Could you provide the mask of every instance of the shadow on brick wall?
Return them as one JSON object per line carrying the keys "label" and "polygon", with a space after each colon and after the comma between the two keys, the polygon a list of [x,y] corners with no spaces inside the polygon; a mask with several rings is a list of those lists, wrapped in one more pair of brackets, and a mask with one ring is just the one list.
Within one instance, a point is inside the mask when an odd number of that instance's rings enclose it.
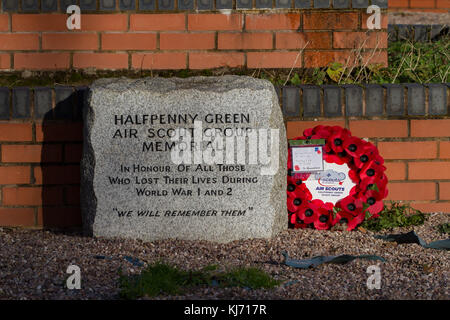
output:
{"label": "shadow on brick wall", "polygon": [[[36,136],[38,143],[42,141],[41,165],[35,176],[36,184],[42,184],[42,208],[39,217],[44,229],[80,229],[82,223],[80,205],[80,165],[82,150],[82,110],[87,91],[86,87],[55,86],[54,91],[50,88],[36,88],[34,105],[36,115],[42,114],[42,125],[36,124]],[[54,96],[54,108],[51,107]]]}

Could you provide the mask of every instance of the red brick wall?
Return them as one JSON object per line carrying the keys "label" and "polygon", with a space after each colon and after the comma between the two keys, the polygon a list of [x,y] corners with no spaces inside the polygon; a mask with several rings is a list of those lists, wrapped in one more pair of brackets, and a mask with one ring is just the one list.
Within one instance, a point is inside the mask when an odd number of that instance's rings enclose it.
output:
{"label": "red brick wall", "polygon": [[[68,31],[66,27],[67,14],[50,13],[26,14],[11,12],[0,14],[0,70],[54,70],[95,68],[100,69],[205,69],[222,67],[255,68],[280,68],[324,66],[333,61],[345,62],[347,58],[353,56],[351,50],[361,47],[367,37],[362,56],[364,61],[371,57],[370,63],[387,64],[387,15],[383,12],[383,29],[367,32],[365,9],[312,9],[308,10],[290,10],[290,12],[246,13],[239,11],[230,14],[212,13],[147,13],[121,12],[105,14],[81,13],[81,31]],[[375,47],[379,52],[373,56],[369,52]]]}
{"label": "red brick wall", "polygon": [[[0,123],[0,226],[17,225],[32,227],[76,226],[81,224],[79,188],[80,174],[79,166],[82,149],[82,132],[80,123],[48,123],[43,127],[40,122],[27,122],[12,121]],[[450,213],[450,119],[414,119],[400,120],[348,120],[310,121],[287,121],[287,138],[291,138],[301,135],[304,129],[321,124],[346,126],[356,136],[369,138],[379,149],[386,162],[389,193],[388,200],[403,201],[410,203],[414,207],[427,212],[441,211]]]}
{"label": "red brick wall", "polygon": [[450,0],[389,0],[388,4],[389,10],[394,11],[408,11],[429,12],[450,12]]}
{"label": "red brick wall", "polygon": [[287,139],[302,135],[304,129],[321,124],[345,126],[355,135],[362,138],[367,138],[376,145],[386,162],[389,194],[387,200],[391,200],[408,202],[414,207],[425,212],[450,212],[450,119],[412,119],[408,120],[367,120],[307,121],[287,121]]}
{"label": "red brick wall", "polygon": [[10,121],[8,122],[0,122],[0,225],[43,226],[75,226],[81,224],[81,220],[79,204],[80,164],[82,149],[82,123],[54,123],[42,125],[42,122],[26,122]]}

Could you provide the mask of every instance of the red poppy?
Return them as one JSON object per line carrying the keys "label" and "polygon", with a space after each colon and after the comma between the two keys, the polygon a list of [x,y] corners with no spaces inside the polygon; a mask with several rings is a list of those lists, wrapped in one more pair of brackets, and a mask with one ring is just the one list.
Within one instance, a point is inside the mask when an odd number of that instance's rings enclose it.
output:
{"label": "red poppy", "polygon": [[343,145],[344,150],[350,155],[354,158],[360,156],[366,143],[365,141],[355,137],[350,137],[346,139],[345,138]]}
{"label": "red poppy", "polygon": [[330,228],[333,224],[333,215],[332,217],[333,204],[331,203],[324,203],[321,207],[317,209],[317,214],[313,217],[315,217],[314,222],[314,227],[319,230],[325,230]]}
{"label": "red poppy", "polygon": [[[337,223],[347,223],[347,230],[353,230],[364,221],[366,212],[370,213],[371,217],[377,217],[384,207],[383,200],[388,195],[387,184],[387,178],[385,174],[384,159],[380,156],[376,147],[371,143],[352,136],[347,129],[336,126],[332,127],[319,125],[315,127],[304,130],[304,135],[295,139],[325,139],[326,143],[323,148],[324,154],[324,160],[328,163],[335,163],[339,165],[347,164],[349,168],[349,177],[356,184],[350,191],[348,196],[338,201],[335,206],[331,203],[325,203],[321,200],[313,198],[303,181],[309,179],[310,173],[292,174],[292,168],[291,154],[289,149],[288,170],[288,188],[287,192],[288,198],[289,221],[294,228],[303,228],[312,225],[317,229],[328,229]],[[340,209],[334,211],[334,207]]]}
{"label": "red poppy", "polygon": [[314,222],[318,213],[319,208],[321,208],[323,204],[323,200],[316,199],[309,202],[300,208],[300,209],[297,214],[298,214],[299,218],[304,221],[304,223],[308,225]]}
{"label": "red poppy", "polygon": [[342,127],[338,127],[334,126],[336,127],[332,127],[332,132],[328,139],[327,140],[327,144],[334,152],[334,153],[338,154],[343,152],[344,150],[344,141],[350,137],[350,132],[346,129],[340,128]]}
{"label": "red poppy", "polygon": [[367,163],[371,161],[375,161],[378,160],[378,164],[382,164],[379,160],[380,157],[379,156],[377,148],[371,143],[366,143],[368,144],[364,145],[359,156],[358,157],[354,157],[354,163],[357,168],[361,168]]}

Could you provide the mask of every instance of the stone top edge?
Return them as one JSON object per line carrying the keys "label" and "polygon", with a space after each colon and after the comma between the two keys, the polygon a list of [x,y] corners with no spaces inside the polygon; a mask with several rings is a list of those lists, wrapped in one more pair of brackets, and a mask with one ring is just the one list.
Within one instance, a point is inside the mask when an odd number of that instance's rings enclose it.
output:
{"label": "stone top edge", "polygon": [[228,75],[224,76],[213,76],[209,77],[201,76],[185,78],[169,78],[151,77],[136,79],[124,78],[111,78],[99,79],[93,82],[89,88],[93,92],[100,90],[104,90],[118,92],[122,92],[130,90],[137,91],[144,91],[165,93],[177,90],[192,90],[214,92],[225,92],[238,89],[265,90],[274,90],[273,85],[267,80],[259,79],[246,76],[241,76]]}

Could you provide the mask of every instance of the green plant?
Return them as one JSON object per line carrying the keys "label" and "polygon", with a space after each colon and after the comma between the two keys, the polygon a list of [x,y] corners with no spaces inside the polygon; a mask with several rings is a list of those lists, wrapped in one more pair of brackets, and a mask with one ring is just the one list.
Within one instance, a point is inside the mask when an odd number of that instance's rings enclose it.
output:
{"label": "green plant", "polygon": [[372,231],[391,230],[398,227],[405,227],[422,225],[427,219],[427,215],[413,208],[406,204],[393,202],[389,205],[385,205],[383,210],[380,214],[378,218],[375,218],[364,221],[360,226],[364,228]]}
{"label": "green plant", "polygon": [[144,296],[153,297],[162,294],[174,295],[179,294],[188,288],[204,286],[209,286],[216,284],[221,287],[248,287],[253,289],[262,288],[272,288],[280,283],[258,268],[236,268],[226,272],[217,272],[218,267],[215,265],[209,265],[197,271],[185,271],[164,263],[158,262],[149,266],[139,275],[126,276],[120,272],[119,280],[120,296],[126,299],[135,299]]}
{"label": "green plant", "polygon": [[444,223],[442,224],[441,224],[437,226],[437,230],[442,234],[450,234],[450,223]]}

